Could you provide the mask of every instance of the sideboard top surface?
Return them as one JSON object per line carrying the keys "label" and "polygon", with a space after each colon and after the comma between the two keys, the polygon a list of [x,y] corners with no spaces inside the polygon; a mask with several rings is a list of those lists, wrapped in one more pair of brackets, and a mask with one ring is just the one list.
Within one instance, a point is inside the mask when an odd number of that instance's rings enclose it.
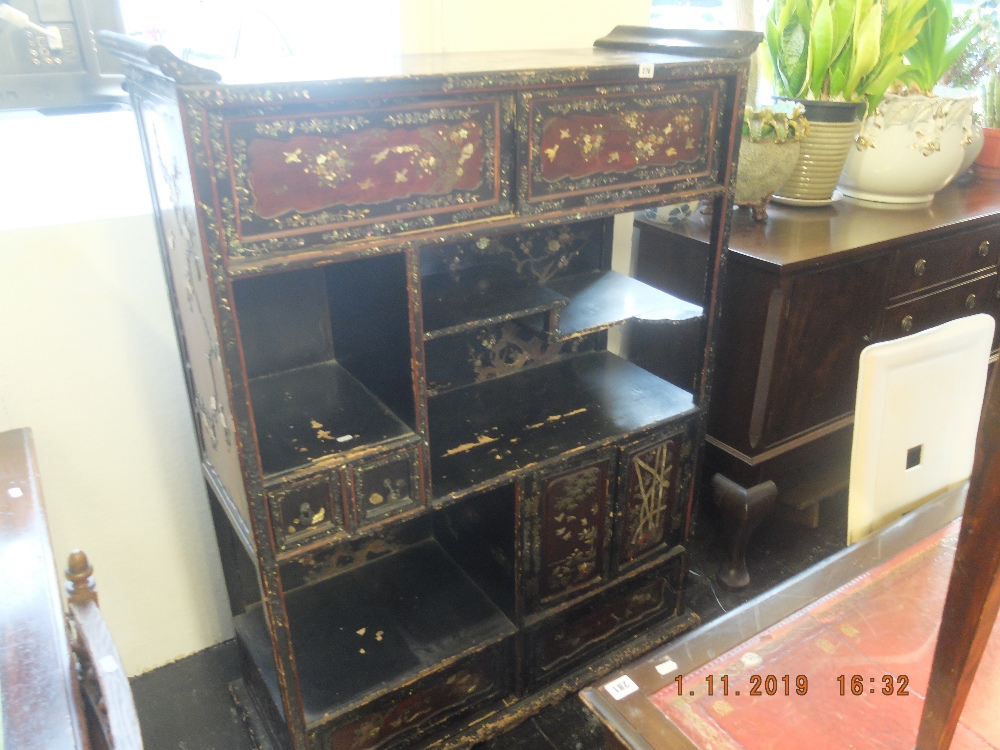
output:
{"label": "sideboard top surface", "polygon": [[[824,208],[798,208],[769,203],[767,222],[754,222],[748,210],[734,210],[729,246],[732,256],[783,274],[846,261],[854,253],[871,251],[902,237],[912,237],[966,224],[971,228],[977,224],[1000,216],[1000,183],[977,181],[966,187],[951,186],[939,192],[932,203],[914,207],[884,207],[844,198]],[[707,243],[711,224],[710,217],[699,215],[674,231]]]}

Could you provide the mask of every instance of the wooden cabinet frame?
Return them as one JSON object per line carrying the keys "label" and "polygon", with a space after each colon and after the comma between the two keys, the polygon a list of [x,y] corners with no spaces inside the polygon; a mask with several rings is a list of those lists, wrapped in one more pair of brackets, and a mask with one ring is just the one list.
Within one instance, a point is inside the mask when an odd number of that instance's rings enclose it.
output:
{"label": "wooden cabinet frame", "polygon": [[[501,730],[616,664],[695,625],[698,617],[681,609],[686,541],[704,426],[720,281],[748,61],[591,50],[486,57],[468,71],[449,57],[404,59],[399,75],[344,79],[312,69],[278,82],[191,66],[161,48],[110,35],[104,39],[127,63],[128,86],[142,134],[163,254],[244,669],[233,690],[262,741],[293,748],[465,747]],[[612,214],[703,198],[714,210],[703,295],[693,302],[611,269]],[[633,353],[608,349],[609,329],[641,325],[655,331],[687,323],[701,332],[686,382]],[[641,461],[659,451],[677,482],[649,496],[652,542],[622,542],[636,503],[622,496]],[[574,546],[558,546],[567,533],[588,538],[596,524],[591,568],[578,566]],[[587,518],[571,510],[571,482],[581,484]]]}

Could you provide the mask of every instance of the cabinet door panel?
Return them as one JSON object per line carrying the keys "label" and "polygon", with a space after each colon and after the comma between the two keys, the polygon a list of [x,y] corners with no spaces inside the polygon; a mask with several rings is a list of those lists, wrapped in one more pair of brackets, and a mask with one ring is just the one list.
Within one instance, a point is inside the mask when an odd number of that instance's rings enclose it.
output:
{"label": "cabinet door panel", "polygon": [[609,501],[614,475],[616,450],[605,450],[569,467],[563,465],[549,473],[535,477],[529,482],[522,513],[526,533],[528,573],[525,577],[525,593],[529,610],[536,610],[552,604],[576,591],[606,579],[610,512]]}
{"label": "cabinet door panel", "polygon": [[621,570],[659,551],[665,551],[681,541],[688,475],[686,459],[691,455],[691,444],[685,432],[679,432],[666,439],[659,438],[653,442],[646,441],[623,448],[620,466],[618,508],[616,515],[616,566]]}
{"label": "cabinet door panel", "polygon": [[883,255],[847,265],[797,276],[787,288],[787,298],[770,309],[760,368],[756,374],[754,398],[749,427],[750,449],[760,450],[784,441],[816,426],[853,413],[860,353],[876,327],[891,258]]}

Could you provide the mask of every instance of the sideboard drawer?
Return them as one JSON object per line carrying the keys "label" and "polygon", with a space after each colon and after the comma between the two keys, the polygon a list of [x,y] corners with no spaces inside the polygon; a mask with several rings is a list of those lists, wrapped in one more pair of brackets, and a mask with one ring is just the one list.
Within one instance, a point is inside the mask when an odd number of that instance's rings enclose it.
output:
{"label": "sideboard drawer", "polygon": [[995,267],[1000,249],[1000,228],[994,226],[958,234],[943,240],[921,243],[910,248],[899,251],[894,271],[891,277],[889,295],[890,299]]}
{"label": "sideboard drawer", "polygon": [[682,182],[685,189],[716,184],[719,164],[716,137],[724,94],[724,81],[707,79],[684,86],[653,84],[599,88],[584,93],[579,89],[548,89],[519,94],[518,130],[522,135],[519,144],[517,209],[522,214],[534,214],[565,207],[621,203],[624,210],[628,203],[675,191]]}
{"label": "sideboard drawer", "polygon": [[888,307],[885,311],[877,338],[881,340],[893,339],[911,333],[915,333],[962,316],[983,312],[994,314],[996,309],[997,275],[995,271],[987,275],[916,299],[909,302]]}
{"label": "sideboard drawer", "polygon": [[256,257],[313,244],[349,240],[510,213],[513,138],[511,127],[513,100],[509,95],[486,95],[423,101],[403,99],[327,103],[328,110],[221,118],[211,121],[214,169],[229,256]]}

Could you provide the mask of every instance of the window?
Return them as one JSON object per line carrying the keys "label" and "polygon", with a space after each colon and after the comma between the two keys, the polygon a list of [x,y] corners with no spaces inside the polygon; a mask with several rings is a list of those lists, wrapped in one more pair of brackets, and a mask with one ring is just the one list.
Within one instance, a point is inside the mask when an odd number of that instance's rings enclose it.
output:
{"label": "window", "polygon": [[361,3],[338,0],[276,0],[272,2],[237,0],[122,0],[121,6],[125,27],[129,33],[167,46],[181,57],[197,64],[198,60],[244,58],[258,60],[279,57],[316,57],[348,59],[376,55],[399,55],[400,45],[399,0],[367,0]]}

